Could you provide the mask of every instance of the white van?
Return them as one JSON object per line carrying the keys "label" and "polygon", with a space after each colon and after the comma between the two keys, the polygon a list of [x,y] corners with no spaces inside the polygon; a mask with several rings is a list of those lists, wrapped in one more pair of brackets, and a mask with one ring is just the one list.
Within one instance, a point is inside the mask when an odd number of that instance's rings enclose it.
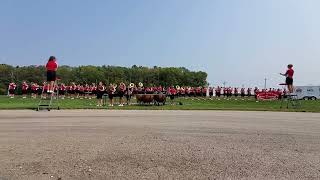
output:
{"label": "white van", "polygon": [[320,99],[320,86],[296,86],[295,89],[295,94],[297,95],[298,99],[311,100],[313,100]]}

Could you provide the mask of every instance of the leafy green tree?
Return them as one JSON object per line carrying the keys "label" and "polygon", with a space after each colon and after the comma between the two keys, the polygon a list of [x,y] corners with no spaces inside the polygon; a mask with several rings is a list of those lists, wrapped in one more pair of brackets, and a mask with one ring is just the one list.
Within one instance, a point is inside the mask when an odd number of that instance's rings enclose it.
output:
{"label": "leafy green tree", "polygon": [[[198,72],[191,71],[183,67],[162,67],[154,66],[152,68],[134,65],[131,67],[109,66],[93,66],[89,65],[87,66],[80,66],[76,67],[66,66],[60,66],[57,73],[62,82],[69,84],[72,82],[79,84],[94,83],[101,81],[106,84],[123,82],[127,84],[132,83],[138,84],[140,81],[146,86],[174,86],[178,85],[183,86],[205,86],[207,83],[206,79],[208,74],[200,71]],[[45,66],[31,66],[15,67],[5,64],[0,64],[0,94],[6,94],[8,85],[12,81],[17,83],[19,93],[21,89],[21,83],[26,80],[28,83],[35,82],[41,84],[46,80]]]}

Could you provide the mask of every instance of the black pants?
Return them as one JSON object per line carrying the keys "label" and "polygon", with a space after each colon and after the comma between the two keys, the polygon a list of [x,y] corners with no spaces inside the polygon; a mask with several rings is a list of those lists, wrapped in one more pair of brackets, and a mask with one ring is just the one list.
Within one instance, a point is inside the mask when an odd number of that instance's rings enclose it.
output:
{"label": "black pants", "polygon": [[56,71],[47,71],[47,81],[49,82],[57,80],[56,79]]}

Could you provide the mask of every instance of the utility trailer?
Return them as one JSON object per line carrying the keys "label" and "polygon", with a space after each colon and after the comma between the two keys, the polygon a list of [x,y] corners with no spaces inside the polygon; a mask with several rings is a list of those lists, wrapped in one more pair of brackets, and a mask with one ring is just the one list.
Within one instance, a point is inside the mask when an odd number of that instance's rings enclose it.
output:
{"label": "utility trailer", "polygon": [[295,94],[296,94],[298,99],[309,100],[315,100],[320,99],[320,86],[296,86],[295,89]]}

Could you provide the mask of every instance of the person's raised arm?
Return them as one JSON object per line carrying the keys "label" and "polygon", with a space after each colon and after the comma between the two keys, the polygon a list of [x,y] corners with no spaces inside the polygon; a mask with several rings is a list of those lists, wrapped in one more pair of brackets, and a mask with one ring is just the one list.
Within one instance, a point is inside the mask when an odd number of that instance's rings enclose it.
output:
{"label": "person's raised arm", "polygon": [[287,70],[286,73],[280,73],[280,75],[285,76],[287,76],[288,72]]}

